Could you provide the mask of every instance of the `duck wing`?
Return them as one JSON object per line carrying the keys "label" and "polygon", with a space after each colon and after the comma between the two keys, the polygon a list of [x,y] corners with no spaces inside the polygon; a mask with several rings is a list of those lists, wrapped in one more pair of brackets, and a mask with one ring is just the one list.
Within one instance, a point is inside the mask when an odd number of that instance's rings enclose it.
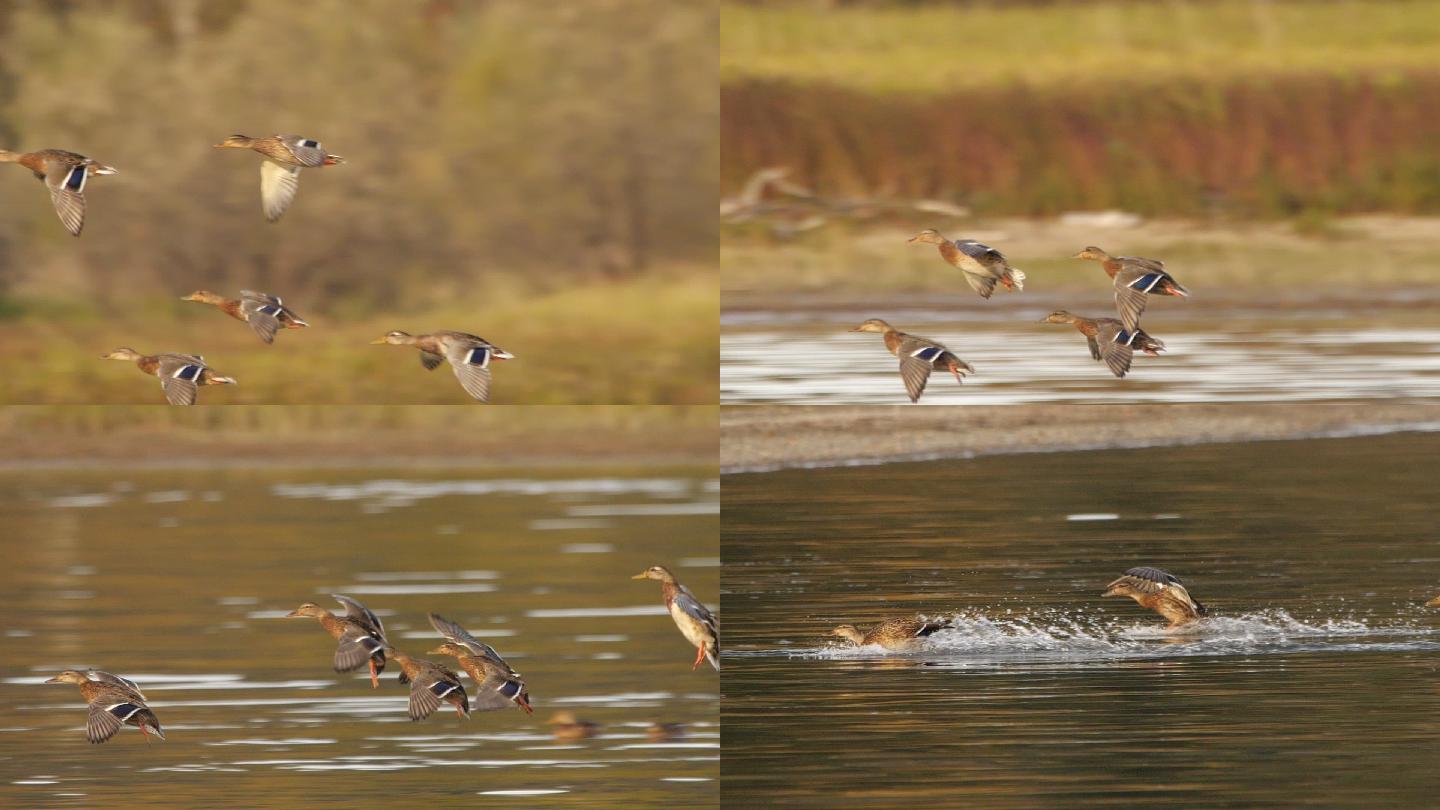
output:
{"label": "duck wing", "polygon": [[[495,348],[483,339],[470,335],[455,335],[444,341],[445,359],[449,361],[456,377],[468,395],[480,402],[488,402],[491,377],[489,366]],[[421,362],[426,362],[423,353]]]}
{"label": "duck wing", "polygon": [[285,310],[278,297],[246,290],[241,292],[241,310],[246,314],[246,321],[263,341],[268,344],[273,343],[274,338],[281,325],[280,316]]}
{"label": "duck wing", "polygon": [[409,715],[413,721],[424,720],[440,707],[443,701],[458,697],[463,713],[469,715],[469,702],[466,693],[457,676],[438,666],[433,668],[424,668],[411,682],[411,691],[409,701]]}
{"label": "duck wing", "polygon": [[931,372],[937,363],[949,351],[942,345],[930,339],[907,335],[900,342],[897,353],[900,363],[900,373],[908,394],[912,402],[917,402],[925,389]]}
{"label": "duck wing", "polygon": [[83,190],[88,178],[88,169],[85,164],[50,159],[47,163],[47,171],[43,181],[50,193],[52,203],[62,223],[71,234],[78,237],[83,229],[86,206]]}
{"label": "duck wing", "polygon": [[386,640],[383,623],[379,617],[364,605],[349,597],[337,594],[331,594],[333,598],[345,608],[345,616],[354,621],[373,634],[382,642]]}
{"label": "duck wing", "polygon": [[431,625],[437,632],[448,640],[464,647],[473,655],[487,660],[499,666],[504,667],[505,671],[514,674],[514,672],[495,649],[489,645],[477,639],[460,625],[436,613],[432,612],[428,614]]}
{"label": "duck wing", "polygon": [[269,222],[276,222],[287,209],[297,194],[301,166],[289,165],[268,157],[261,161],[261,182],[262,207]]}
{"label": "duck wing", "polygon": [[1129,372],[1133,358],[1133,350],[1130,343],[1132,334],[1123,329],[1120,322],[1113,319],[1104,319],[1098,323],[1097,336],[1090,339],[1092,344],[1092,353],[1096,353],[1096,346],[1098,342],[1098,353],[1095,359],[1102,359],[1115,377],[1122,378]]}
{"label": "duck wing", "polygon": [[195,405],[197,392],[197,385],[207,367],[200,356],[167,353],[158,356],[157,374],[168,402],[172,405]]}

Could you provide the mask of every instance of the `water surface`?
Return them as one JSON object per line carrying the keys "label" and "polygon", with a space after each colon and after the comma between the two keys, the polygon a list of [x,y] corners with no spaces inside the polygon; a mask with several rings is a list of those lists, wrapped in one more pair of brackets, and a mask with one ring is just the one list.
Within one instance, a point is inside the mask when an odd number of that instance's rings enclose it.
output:
{"label": "water surface", "polygon": [[[0,547],[9,563],[5,631],[0,640],[0,694],[8,711],[0,729],[0,790],[20,806],[100,806],[143,797],[149,805],[198,806],[224,794],[247,806],[299,807],[332,798],[353,806],[377,805],[372,793],[473,806],[597,806],[714,805],[718,800],[718,679],[712,670],[690,672],[691,651],[663,610],[658,584],[628,577],[657,561],[668,565],[703,599],[715,606],[718,586],[718,495],[713,468],[583,468],[496,472],[391,470],[63,471],[0,474]],[[429,609],[452,617],[495,646],[528,681],[535,716],[512,709],[459,718],[447,706],[419,724],[407,719],[407,693],[388,668],[377,691],[363,674],[335,674],[329,667],[335,644],[314,621],[282,618],[304,600],[332,607],[328,593],[352,594],[381,615],[394,645],[419,656],[439,641],[424,617]],[[75,687],[39,683],[62,668],[105,668],[140,681],[167,733],[166,742],[146,744],[132,727],[99,747],[84,741],[85,708]],[[560,709],[603,724],[603,736],[573,744],[554,741],[544,721]],[[653,721],[684,723],[685,737],[655,743],[646,732]]]}
{"label": "water surface", "polygon": [[[1434,742],[1440,711],[1440,614],[1421,603],[1440,592],[1440,507],[1435,500],[1440,433],[1375,437],[1050,454],[726,475],[723,527],[727,652],[724,774],[727,803],[815,807],[848,806],[1097,807],[1430,806],[1440,785]],[[1129,600],[1099,598],[1106,583],[1130,566],[1159,565],[1181,576],[1213,617],[1179,634]],[[912,654],[836,647],[824,635],[832,626],[917,613],[950,619],[955,625]]]}

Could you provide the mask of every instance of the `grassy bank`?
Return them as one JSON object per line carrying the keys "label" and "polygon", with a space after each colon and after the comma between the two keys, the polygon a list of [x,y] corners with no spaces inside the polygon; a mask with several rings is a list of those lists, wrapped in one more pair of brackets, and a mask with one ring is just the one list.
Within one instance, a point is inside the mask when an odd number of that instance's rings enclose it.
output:
{"label": "grassy bank", "polygon": [[1440,101],[1440,6],[1433,3],[1222,2],[1099,2],[1069,4],[864,7],[821,13],[800,6],[726,6],[722,15],[722,182],[732,192],[757,170],[778,165],[823,196],[939,197],[990,215],[1033,215],[1115,208],[1148,214],[1288,217],[1305,211],[1440,213],[1440,120],[1429,113]]}
{"label": "grassy bank", "polygon": [[261,343],[249,328],[214,309],[169,298],[145,298],[102,312],[73,301],[11,301],[5,322],[7,352],[0,359],[7,403],[164,403],[158,383],[125,363],[99,360],[100,354],[122,345],[147,353],[178,351],[201,354],[222,373],[238,378],[239,385],[207,388],[201,392],[201,404],[462,403],[469,401],[447,367],[426,373],[412,348],[369,345],[369,341],[394,328],[414,333],[452,328],[479,334],[516,355],[516,360],[495,364],[492,400],[495,404],[646,403],[713,403],[718,395],[717,300],[712,272],[684,272],[623,281],[484,295],[469,291],[462,300],[483,302],[477,306],[446,304],[382,315],[349,313],[342,304],[320,309],[297,299],[288,300],[313,326],[281,333],[272,347]]}
{"label": "grassy bank", "polygon": [[644,460],[713,464],[718,442],[716,407],[579,406],[526,409],[383,406],[272,406],[190,409],[144,406],[32,406],[0,408],[0,439],[7,448],[2,466],[109,464],[243,466],[262,464],[343,465],[355,463],[448,464],[628,462]]}
{"label": "grassy bank", "polygon": [[1295,297],[1329,296],[1371,304],[1383,299],[1402,306],[1407,297],[1423,304],[1440,285],[1440,219],[1375,216],[1313,221],[1304,226],[1276,223],[1235,224],[1188,221],[1153,221],[1127,228],[1103,228],[1058,220],[1000,219],[951,223],[922,220],[865,227],[832,227],[810,232],[793,241],[779,242],[741,231],[723,240],[721,259],[725,306],[794,306],[793,299],[782,301],[784,294],[800,292],[844,296],[884,293],[970,293],[957,271],[943,262],[933,247],[909,245],[905,240],[923,227],[936,227],[952,238],[974,238],[996,246],[1029,275],[1027,292],[1103,290],[1107,282],[1098,265],[1067,258],[1091,243],[1118,253],[1159,257],[1194,294],[1192,306],[1252,300],[1258,295],[1278,306]]}

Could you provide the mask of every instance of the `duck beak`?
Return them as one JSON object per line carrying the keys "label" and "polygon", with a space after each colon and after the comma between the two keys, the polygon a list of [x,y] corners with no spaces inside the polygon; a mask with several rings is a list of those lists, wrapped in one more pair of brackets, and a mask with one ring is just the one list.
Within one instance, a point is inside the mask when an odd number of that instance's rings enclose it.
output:
{"label": "duck beak", "polygon": [[58,684],[63,682],[58,676],[50,678],[43,682],[46,684]]}
{"label": "duck beak", "polygon": [[289,612],[290,613],[286,614],[286,618],[304,618],[305,616],[297,610]]}
{"label": "duck beak", "polygon": [[381,345],[387,343],[387,338],[383,337],[370,341],[370,345]]}
{"label": "duck beak", "polygon": [[642,579],[648,579],[648,572],[643,571],[638,574],[631,577],[631,579],[637,580]]}
{"label": "duck beak", "polygon": [[1075,253],[1070,258],[1077,259],[1081,259],[1085,258],[1084,251]]}

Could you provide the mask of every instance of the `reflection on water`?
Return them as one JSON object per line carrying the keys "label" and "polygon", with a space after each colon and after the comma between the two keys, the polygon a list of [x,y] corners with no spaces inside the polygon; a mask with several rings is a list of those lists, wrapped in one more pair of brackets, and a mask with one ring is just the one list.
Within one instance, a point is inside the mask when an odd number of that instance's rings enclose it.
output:
{"label": "reflection on water", "polygon": [[[385,771],[385,794],[497,807],[561,796],[600,807],[717,804],[719,765],[718,682],[713,673],[690,672],[691,651],[666,615],[658,590],[628,579],[648,564],[665,562],[709,604],[718,602],[718,489],[712,470],[683,469],[545,471],[530,475],[461,473],[253,471],[108,473],[46,472],[0,475],[0,548],[9,563],[0,693],[8,712],[0,723],[0,783],[15,806],[112,805],[144,796],[151,805],[197,806],[225,794],[252,806],[305,806],[323,796],[361,807],[371,786],[351,772]],[[446,710],[417,725],[407,717],[407,692],[388,670],[374,691],[366,673],[336,674],[329,669],[335,643],[312,621],[286,620],[284,615],[304,600],[328,604],[328,593],[355,594],[384,619],[392,643],[415,655],[439,643],[424,613],[443,612],[495,644],[526,677],[536,715],[510,710],[474,714],[467,722]],[[130,727],[101,747],[85,743],[85,708],[75,688],[41,684],[60,668],[102,666],[140,682],[169,739],[147,745]],[[602,735],[577,743],[558,743],[543,720],[562,706],[602,723]],[[646,730],[653,722],[683,723],[684,741],[652,742]]]}
{"label": "reflection on water", "polygon": [[[1440,784],[1432,743],[1440,711],[1440,613],[1421,604],[1440,590],[1436,492],[1440,434],[1033,455],[726,476],[724,589],[727,639],[724,775],[727,801],[774,806],[893,806],[911,803],[986,807],[1241,806],[1429,806]],[[1160,565],[1179,575],[1213,616],[1179,632],[1128,599],[1101,599],[1099,593],[1122,569],[1139,564]],[[824,633],[842,621],[862,624],[913,612],[954,622],[913,653],[836,646]]]}
{"label": "reflection on water", "polygon": [[[995,405],[1042,402],[1238,402],[1440,396],[1440,333],[1432,317],[1403,326],[1383,327],[1367,320],[1283,309],[1261,319],[1228,317],[1218,322],[1213,313],[1167,312],[1146,325],[1167,344],[1167,352],[1156,358],[1137,354],[1130,376],[1120,381],[1090,357],[1085,339],[1071,327],[1039,324],[1046,311],[1026,307],[997,318],[993,312],[972,320],[969,313],[918,311],[897,313],[891,320],[900,329],[940,340],[977,368],[960,386],[949,375],[935,375],[921,403]],[[897,363],[875,335],[853,334],[845,331],[869,315],[856,312],[811,313],[812,320],[785,322],[778,314],[770,327],[727,328],[722,337],[722,400],[735,403],[785,402],[795,404],[891,404],[907,402]],[[758,320],[766,313],[746,313]]]}

